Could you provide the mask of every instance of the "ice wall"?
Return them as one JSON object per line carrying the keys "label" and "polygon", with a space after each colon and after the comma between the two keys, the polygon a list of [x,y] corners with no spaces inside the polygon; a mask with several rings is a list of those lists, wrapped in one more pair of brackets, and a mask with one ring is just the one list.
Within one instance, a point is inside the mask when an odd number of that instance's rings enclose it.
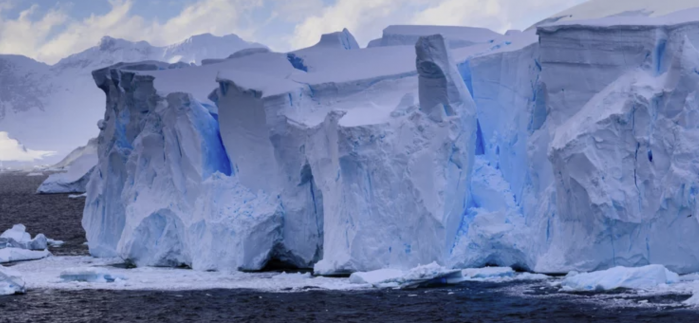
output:
{"label": "ice wall", "polygon": [[[697,271],[698,267],[698,81],[697,20],[693,22],[653,26],[587,28],[583,27],[541,28],[542,61],[549,105],[553,123],[565,119],[555,132],[550,146],[549,158],[554,167],[559,221],[551,250],[541,262],[540,267],[562,270],[577,268],[591,270],[619,265],[636,266],[657,263],[681,273]],[[563,50],[550,50],[551,43],[568,41],[592,33],[599,35],[586,56]],[[554,77],[551,73],[561,70],[565,66],[577,76],[578,87],[571,86],[571,78]],[[591,243],[577,244],[572,242],[586,238]],[[556,48],[570,48],[566,44]]]}
{"label": "ice wall", "polygon": [[659,263],[679,272],[697,271],[697,72],[697,16],[692,10],[658,18],[617,18],[544,26],[538,29],[539,42],[524,46],[507,46],[469,58],[459,66],[465,82],[472,88],[479,121],[477,164],[471,184],[473,203],[463,220],[452,256],[454,266],[478,266],[486,264],[517,266],[543,272],[561,272]]}

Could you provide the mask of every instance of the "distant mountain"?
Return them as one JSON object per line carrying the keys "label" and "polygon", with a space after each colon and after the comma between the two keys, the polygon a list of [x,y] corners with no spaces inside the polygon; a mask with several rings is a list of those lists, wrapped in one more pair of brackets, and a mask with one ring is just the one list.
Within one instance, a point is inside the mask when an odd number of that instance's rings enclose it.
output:
{"label": "distant mountain", "polygon": [[103,117],[105,96],[93,83],[91,71],[121,62],[134,62],[148,60],[166,61],[171,63],[180,62],[200,65],[203,59],[225,58],[241,49],[250,48],[266,48],[264,45],[248,42],[233,34],[220,37],[209,34],[203,34],[191,37],[179,43],[161,47],[154,46],[144,41],[135,42],[104,36],[97,45],[79,53],[68,56],[54,65],[48,65],[23,56],[15,55],[0,55],[0,132],[8,132],[10,137],[16,139],[29,149],[57,152],[51,158],[40,160],[40,164],[51,164],[57,162],[76,147],[97,135],[97,121]]}

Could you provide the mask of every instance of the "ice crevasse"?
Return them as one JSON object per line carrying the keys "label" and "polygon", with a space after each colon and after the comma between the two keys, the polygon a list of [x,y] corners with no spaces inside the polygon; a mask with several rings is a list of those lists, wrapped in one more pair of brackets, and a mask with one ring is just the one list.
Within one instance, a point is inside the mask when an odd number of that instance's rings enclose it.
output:
{"label": "ice crevasse", "polygon": [[259,270],[272,260],[330,275],[388,268],[402,270],[434,262],[447,267],[512,266],[539,272],[589,271],[622,266],[662,265],[678,273],[698,271],[698,113],[698,19],[691,9],[660,17],[621,17],[543,25],[532,31],[492,34],[476,28],[472,43],[454,47],[444,37],[401,27],[390,30],[419,34],[415,45],[377,43],[361,50],[348,31],[325,35],[318,45],[290,53],[248,52],[194,67],[153,62],[121,64],[92,72],[97,84],[106,94],[106,111],[98,141],[98,164],[91,174],[83,220],[93,256],[119,256],[142,266],[187,266],[202,270]]}

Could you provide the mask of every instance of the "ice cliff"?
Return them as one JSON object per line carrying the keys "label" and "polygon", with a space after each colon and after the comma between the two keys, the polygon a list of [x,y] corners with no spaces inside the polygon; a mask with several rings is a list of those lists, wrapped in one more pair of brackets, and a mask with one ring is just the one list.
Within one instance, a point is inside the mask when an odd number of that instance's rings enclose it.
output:
{"label": "ice cliff", "polygon": [[388,268],[402,270],[433,262],[455,268],[502,265],[540,272],[590,271],[623,266],[663,265],[678,273],[698,271],[698,31],[697,11],[688,10],[657,17],[619,17],[541,25],[536,30],[500,35],[477,29],[459,29],[461,39],[474,39],[468,44],[453,46],[455,29],[435,27],[388,28],[384,36],[403,34],[417,35],[411,46],[375,46],[361,50],[348,30],[323,36],[317,45],[289,53],[250,50],[195,67],[152,62],[114,66],[93,72],[96,83],[107,95],[107,107],[98,142],[99,164],[91,175],[83,221],[93,256],[120,256],[139,265],[168,266],[184,265],[203,270],[258,270],[270,262],[314,269],[317,274],[331,275]]}

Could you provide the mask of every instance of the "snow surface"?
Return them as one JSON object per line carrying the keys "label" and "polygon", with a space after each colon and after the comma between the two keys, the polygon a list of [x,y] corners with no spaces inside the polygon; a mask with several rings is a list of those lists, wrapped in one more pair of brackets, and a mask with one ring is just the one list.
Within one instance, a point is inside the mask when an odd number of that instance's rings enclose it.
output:
{"label": "snow surface", "polygon": [[671,284],[679,282],[679,276],[660,265],[649,265],[645,266],[632,268],[619,266],[605,270],[588,273],[570,273],[561,283],[562,289],[566,291],[590,291],[611,290],[619,288],[644,289],[650,289],[662,284]]}
{"label": "snow surface", "polygon": [[106,268],[90,267],[79,267],[77,268],[69,268],[62,271],[60,275],[60,278],[65,281],[86,282],[97,283],[101,283],[114,282],[118,280],[123,280],[123,278],[112,275],[110,271]]}
{"label": "snow surface", "polygon": [[[190,266],[198,270],[256,270],[273,259],[328,275],[389,269],[404,271],[429,262],[448,268],[470,268],[494,265],[522,268],[544,274],[657,264],[682,274],[698,271],[698,60],[698,21],[690,10],[657,17],[622,17],[543,25],[535,31],[511,32],[487,42],[450,50],[448,36],[420,36],[414,46],[357,48],[347,30],[323,36],[318,45],[286,54],[256,51],[195,67],[153,62],[117,65],[94,72],[95,83],[107,94],[107,110],[99,138],[99,163],[90,180],[83,221],[92,255],[123,258],[142,266]],[[508,275],[507,270],[487,269],[483,275]]]}
{"label": "snow surface", "polygon": [[[581,4],[558,13],[546,19],[535,24],[532,28],[549,23],[560,23],[581,20],[589,20],[607,17],[613,17],[616,19],[623,17],[647,17],[664,16],[677,11],[685,9],[698,7],[698,2],[693,0],[672,0],[668,1],[646,0],[618,0],[614,1],[598,0],[588,0]],[[695,10],[697,17],[697,8]]]}
{"label": "snow surface", "polygon": [[371,41],[367,47],[392,46],[398,46],[407,45],[412,46],[418,41],[419,37],[440,34],[446,39],[450,48],[456,48],[465,47],[479,43],[487,43],[502,36],[502,35],[485,28],[446,26],[412,25],[392,25],[384,28],[382,38]]}

